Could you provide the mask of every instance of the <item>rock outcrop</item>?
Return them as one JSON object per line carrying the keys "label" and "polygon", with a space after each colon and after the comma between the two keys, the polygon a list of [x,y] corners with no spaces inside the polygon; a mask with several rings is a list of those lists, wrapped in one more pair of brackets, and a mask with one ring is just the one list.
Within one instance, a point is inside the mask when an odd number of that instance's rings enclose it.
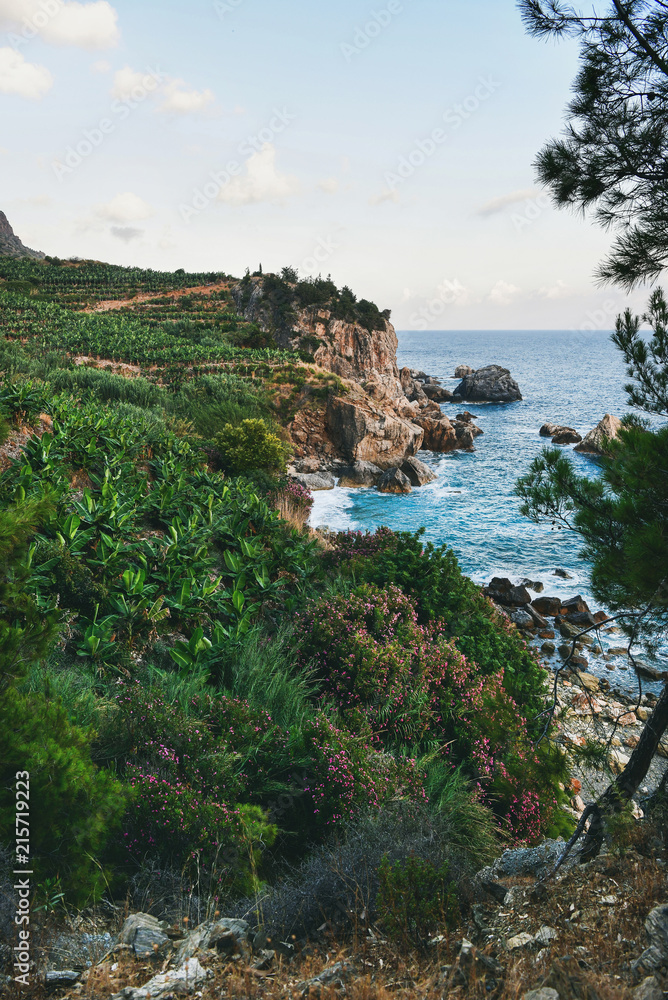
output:
{"label": "rock outcrop", "polygon": [[546,423],[541,427],[539,432],[541,436],[551,438],[553,444],[558,444],[562,445],[571,444],[576,444],[582,441],[581,435],[573,428],[550,423]]}
{"label": "rock outcrop", "polygon": [[373,463],[360,461],[348,466],[343,467],[340,471],[339,487],[353,488],[372,487],[377,485],[383,477],[383,470]]}
{"label": "rock outcrop", "polygon": [[459,365],[455,370],[454,377],[457,378],[462,379],[466,377],[475,373],[474,369],[467,365]]}
{"label": "rock outcrop", "polygon": [[395,494],[407,494],[413,491],[409,478],[399,468],[390,468],[383,476],[378,485],[378,491],[382,493]]}
{"label": "rock outcrop", "polygon": [[326,427],[342,458],[350,463],[370,462],[384,470],[400,465],[406,457],[414,456],[422,446],[424,436],[421,427],[407,419],[397,411],[400,407],[383,405],[383,400],[375,400],[359,386],[353,384],[346,396],[335,396],[328,401],[326,413]]}
{"label": "rock outcrop", "polygon": [[489,365],[465,376],[461,382],[454,391],[454,396],[460,399],[469,401],[508,402],[521,400],[522,396],[517,382],[513,379],[509,370],[497,365]]}
{"label": "rock outcrop", "polygon": [[622,426],[621,421],[616,417],[607,413],[596,427],[587,434],[576,447],[575,450],[582,453],[595,454],[601,455],[606,453],[606,442],[613,440],[617,437]]}
{"label": "rock outcrop", "polygon": [[21,258],[44,259],[44,254],[26,247],[22,242],[15,234],[4,212],[0,211],[0,256],[6,256],[16,258]]}
{"label": "rock outcrop", "polygon": [[414,487],[420,487],[436,480],[437,477],[426,464],[414,457],[405,460],[401,466],[401,471],[409,480]]}

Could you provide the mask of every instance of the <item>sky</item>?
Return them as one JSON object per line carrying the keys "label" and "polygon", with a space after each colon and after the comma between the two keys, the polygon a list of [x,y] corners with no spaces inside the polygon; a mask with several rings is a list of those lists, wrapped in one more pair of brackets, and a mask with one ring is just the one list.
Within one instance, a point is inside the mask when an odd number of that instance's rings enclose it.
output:
{"label": "sky", "polygon": [[627,304],[640,311],[647,293],[597,287],[593,275],[612,238],[587,218],[555,208],[536,182],[532,161],[543,144],[560,132],[578,60],[575,42],[541,42],[526,36],[514,0],[338,0],[334,5],[307,0],[0,0],[0,204],[24,244],[62,258],[73,256],[162,270],[221,271],[241,276],[246,269],[296,267],[302,277],[322,274],[389,309],[398,329],[609,329]]}

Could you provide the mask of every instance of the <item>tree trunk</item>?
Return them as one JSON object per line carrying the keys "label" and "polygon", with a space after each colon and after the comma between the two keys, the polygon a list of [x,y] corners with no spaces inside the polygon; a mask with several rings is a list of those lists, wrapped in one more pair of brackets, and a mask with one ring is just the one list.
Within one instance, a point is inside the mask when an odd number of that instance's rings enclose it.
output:
{"label": "tree trunk", "polygon": [[594,805],[590,823],[580,855],[581,864],[597,856],[603,844],[607,819],[622,811],[631,799],[646,776],[668,724],[668,684],[666,684],[653,711],[644,728],[637,747],[633,750],[630,760],[622,772],[600,797]]}

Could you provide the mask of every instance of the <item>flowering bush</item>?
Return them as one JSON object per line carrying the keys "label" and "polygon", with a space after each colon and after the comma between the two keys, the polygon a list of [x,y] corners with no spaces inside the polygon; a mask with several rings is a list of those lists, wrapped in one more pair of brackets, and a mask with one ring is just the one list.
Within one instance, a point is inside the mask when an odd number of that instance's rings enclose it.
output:
{"label": "flowering bush", "polygon": [[313,602],[297,624],[301,662],[313,664],[322,682],[325,697],[333,701],[347,727],[388,748],[423,746],[425,751],[439,743],[454,765],[464,762],[484,801],[493,806],[498,817],[517,839],[534,840],[550,821],[555,803],[553,786],[561,767],[560,760],[550,756],[549,751],[534,752],[528,737],[526,720],[504,686],[501,673],[486,677],[444,637],[441,621],[420,626],[414,602],[392,585],[383,591],[365,584],[346,597],[340,596]]}

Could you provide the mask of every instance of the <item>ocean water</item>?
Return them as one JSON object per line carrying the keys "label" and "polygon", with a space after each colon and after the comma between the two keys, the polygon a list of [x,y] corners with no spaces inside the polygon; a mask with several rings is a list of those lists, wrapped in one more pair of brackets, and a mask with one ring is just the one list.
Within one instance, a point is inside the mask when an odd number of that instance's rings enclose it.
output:
{"label": "ocean water", "polygon": [[[580,557],[581,540],[572,532],[534,524],[520,514],[520,502],[513,492],[518,477],[528,472],[532,461],[550,441],[539,436],[539,429],[546,421],[574,427],[584,436],[608,412],[621,418],[628,410],[624,388],[626,378],[622,356],[610,341],[611,331],[449,331],[445,332],[399,332],[398,363],[439,378],[450,391],[459,383],[453,376],[456,365],[467,364],[476,369],[495,362],[509,369],[519,384],[524,400],[508,404],[442,404],[443,412],[453,416],[464,408],[478,415],[477,425],[485,432],[476,439],[474,453],[456,452],[444,455],[421,451],[418,456],[437,473],[437,481],[406,496],[383,495],[372,489],[339,489],[315,493],[311,524],[339,530],[375,529],[383,524],[397,530],[415,530],[424,526],[426,539],[453,548],[465,573],[478,583],[486,583],[494,576],[541,581],[547,594],[567,597],[582,593],[594,611],[600,607],[591,596],[587,563]],[[597,461],[567,448],[579,473],[597,476]],[[632,681],[631,675],[620,669],[617,681],[624,688]],[[567,571],[570,580],[554,575],[556,569]],[[594,670],[611,679],[608,671]]]}

